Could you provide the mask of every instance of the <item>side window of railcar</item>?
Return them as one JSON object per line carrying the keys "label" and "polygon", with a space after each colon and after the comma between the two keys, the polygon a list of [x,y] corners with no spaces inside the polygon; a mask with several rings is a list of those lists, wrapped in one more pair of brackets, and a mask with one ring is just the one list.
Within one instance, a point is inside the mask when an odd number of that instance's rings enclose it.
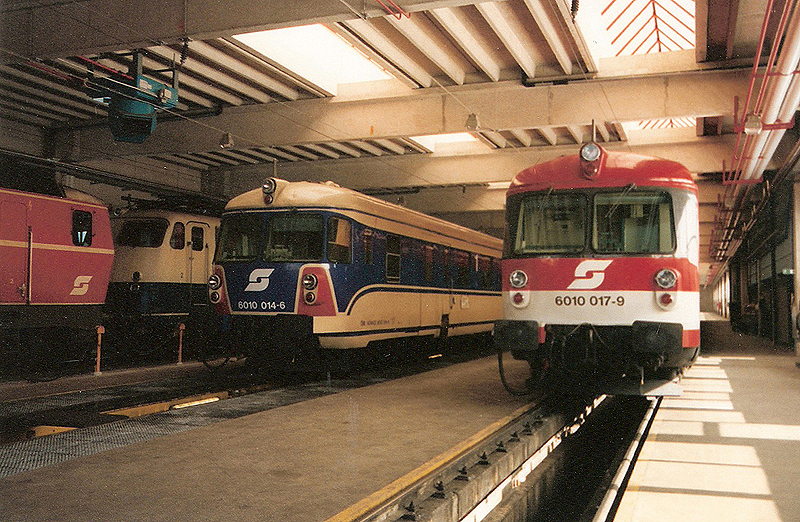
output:
{"label": "side window of railcar", "polygon": [[198,227],[194,226],[191,230],[191,247],[193,251],[202,251],[204,247],[204,230],[202,227]]}
{"label": "side window of railcar", "polygon": [[670,253],[675,249],[674,230],[670,196],[665,192],[622,192],[596,194],[594,198],[594,216],[593,247],[596,251],[606,253]]}
{"label": "side window of railcar", "polygon": [[348,220],[335,217],[328,218],[327,233],[327,253],[328,261],[334,263],[351,263],[351,224]]}
{"label": "side window of railcar", "polygon": [[423,262],[424,281],[429,284],[433,282],[434,251],[434,247],[431,245],[425,245],[424,247]]}
{"label": "side window of railcar", "polygon": [[180,222],[176,222],[173,227],[172,233],[170,239],[170,245],[172,249],[180,250],[184,248],[185,244],[185,225]]}
{"label": "side window of railcar", "polygon": [[466,288],[470,286],[470,257],[468,253],[464,252],[458,252],[456,256],[456,285],[460,288]]}
{"label": "side window of railcar", "polygon": [[72,240],[74,245],[79,246],[91,246],[92,242],[92,214],[86,211],[74,210],[72,216]]}
{"label": "side window of railcar", "polygon": [[373,231],[370,229],[365,229],[362,233],[362,241],[364,257],[364,264],[370,265],[373,264]]}
{"label": "side window of railcar", "polygon": [[400,237],[394,235],[388,234],[386,240],[386,277],[387,281],[398,282],[400,279],[401,261],[400,251],[401,245]]}

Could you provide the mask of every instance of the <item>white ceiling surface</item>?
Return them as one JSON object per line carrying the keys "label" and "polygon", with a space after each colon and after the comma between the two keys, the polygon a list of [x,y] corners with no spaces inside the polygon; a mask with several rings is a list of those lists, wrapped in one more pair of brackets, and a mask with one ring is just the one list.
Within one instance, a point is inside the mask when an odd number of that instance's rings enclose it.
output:
{"label": "white ceiling surface", "polygon": [[[274,172],[288,180],[332,180],[351,189],[404,193],[405,204],[497,233],[504,192],[486,187],[487,182],[507,180],[533,163],[577,151],[579,144],[594,138],[607,147],[677,159],[699,174],[720,172],[732,157],[736,136],[733,131],[734,97],[745,98],[767,0],[740,0],[730,4],[735,29],[727,41],[728,55],[709,58],[706,53],[719,14],[703,0],[611,0],[581,1],[576,25],[567,0],[508,0],[481,2],[462,0],[407,0],[383,3],[394,11],[390,14],[375,0],[258,1],[174,0],[147,2],[140,0],[5,0],[0,7],[0,147],[89,166],[114,176],[232,195],[253,187]],[[146,49],[145,70],[157,80],[166,76],[156,71],[181,60],[178,108],[160,114],[154,134],[141,144],[114,142],[105,122],[107,108],[86,96],[81,82],[92,62],[124,72],[131,49]],[[321,22],[385,70],[391,79],[323,88],[232,37],[250,31],[307,25]],[[701,257],[708,247],[720,183],[702,183]],[[415,136],[470,131],[477,141],[426,147],[411,139]],[[697,132],[709,118],[717,121],[716,132]],[[658,120],[663,122],[638,131],[637,122]],[[222,149],[219,140],[227,132],[234,145]],[[636,51],[634,56],[606,57]]]}

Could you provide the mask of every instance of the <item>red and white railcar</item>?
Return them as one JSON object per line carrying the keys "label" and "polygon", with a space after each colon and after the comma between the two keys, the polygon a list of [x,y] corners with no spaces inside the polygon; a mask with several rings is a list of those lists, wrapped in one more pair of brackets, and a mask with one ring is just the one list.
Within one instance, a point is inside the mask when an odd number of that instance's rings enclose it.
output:
{"label": "red and white railcar", "polygon": [[507,233],[502,263],[503,319],[495,324],[495,341],[498,347],[531,364],[532,382],[552,377],[561,383],[603,383],[625,378],[670,378],[692,363],[699,353],[698,203],[696,186],[689,171],[677,162],[627,153],[606,151],[593,142],[583,146],[579,154],[566,156],[525,169],[514,178],[507,193],[506,216]]}
{"label": "red and white railcar", "polygon": [[49,340],[63,341],[68,333],[77,330],[93,330],[99,323],[105,298],[114,254],[108,210],[100,200],[75,190],[65,189],[65,198],[6,189],[0,189],[0,331],[5,346],[15,346],[24,352],[27,348],[45,353],[62,350],[64,345],[47,346]]}

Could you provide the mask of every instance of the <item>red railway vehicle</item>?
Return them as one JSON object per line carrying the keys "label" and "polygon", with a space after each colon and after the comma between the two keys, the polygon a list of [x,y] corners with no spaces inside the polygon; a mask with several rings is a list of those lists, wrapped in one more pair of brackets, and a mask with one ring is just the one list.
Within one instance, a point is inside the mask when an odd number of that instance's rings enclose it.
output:
{"label": "red railway vehicle", "polygon": [[686,167],[676,162],[628,153],[607,151],[590,142],[574,155],[566,156],[525,169],[514,178],[507,193],[506,218],[507,233],[502,264],[503,319],[496,323],[494,333],[498,351],[510,351],[515,358],[529,362],[531,370],[530,386],[536,383],[600,387],[629,380],[637,384],[671,379],[693,363],[699,352],[698,201],[696,185]]}
{"label": "red railway vehicle", "polygon": [[0,333],[3,345],[3,367],[36,364],[63,358],[73,359],[77,355],[76,334],[93,332],[100,321],[114,255],[108,209],[100,200],[72,189],[63,189],[63,197],[0,188],[0,266],[4,267],[0,275]]}

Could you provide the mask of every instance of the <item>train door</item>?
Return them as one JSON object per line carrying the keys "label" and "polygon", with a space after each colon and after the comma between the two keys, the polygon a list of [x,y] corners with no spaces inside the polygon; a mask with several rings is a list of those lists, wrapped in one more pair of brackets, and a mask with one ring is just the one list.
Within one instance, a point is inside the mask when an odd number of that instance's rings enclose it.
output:
{"label": "train door", "polygon": [[188,279],[191,284],[200,284],[205,285],[210,274],[211,260],[211,249],[209,244],[210,230],[210,224],[197,221],[187,221],[188,236],[189,240],[187,245],[188,265]]}
{"label": "train door", "polygon": [[0,304],[16,304],[28,302],[30,292],[29,269],[29,253],[30,249],[29,232],[27,218],[27,207],[22,203],[6,200],[0,202],[0,256],[0,264],[3,268],[0,280]]}

